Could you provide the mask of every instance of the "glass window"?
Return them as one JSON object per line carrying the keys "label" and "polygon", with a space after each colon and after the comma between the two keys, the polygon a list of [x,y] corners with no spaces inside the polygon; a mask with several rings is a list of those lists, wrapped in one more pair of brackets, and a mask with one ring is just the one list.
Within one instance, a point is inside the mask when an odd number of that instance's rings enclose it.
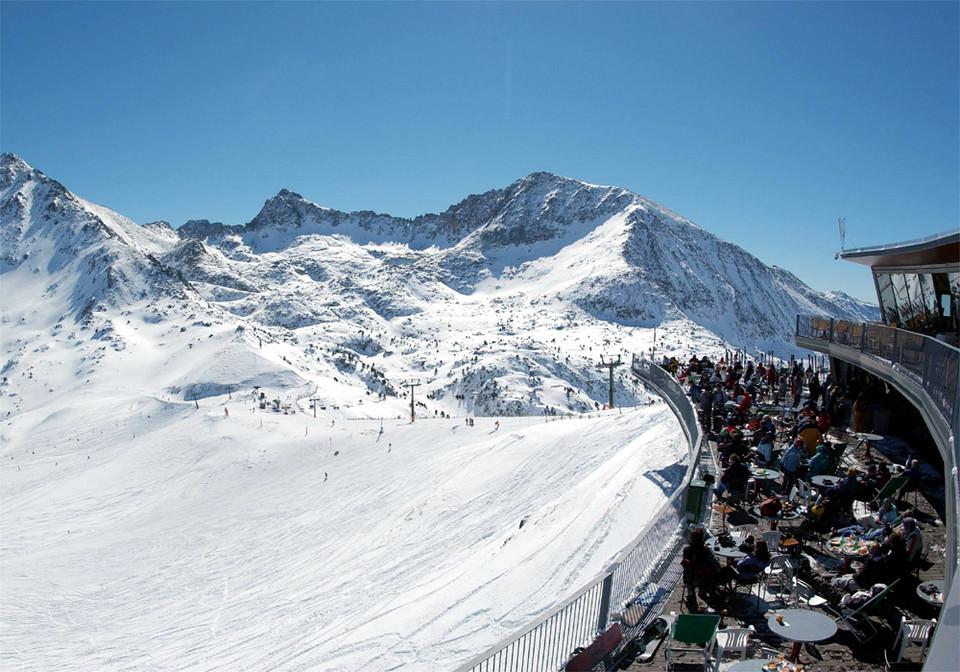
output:
{"label": "glass window", "polygon": [[883,317],[886,324],[895,323],[899,321],[898,313],[891,278],[889,273],[876,273],[876,280],[880,302],[880,306],[883,313]]}
{"label": "glass window", "polygon": [[909,294],[903,274],[891,274],[890,277],[897,308],[897,326],[903,326],[909,320],[911,312],[910,307]]}

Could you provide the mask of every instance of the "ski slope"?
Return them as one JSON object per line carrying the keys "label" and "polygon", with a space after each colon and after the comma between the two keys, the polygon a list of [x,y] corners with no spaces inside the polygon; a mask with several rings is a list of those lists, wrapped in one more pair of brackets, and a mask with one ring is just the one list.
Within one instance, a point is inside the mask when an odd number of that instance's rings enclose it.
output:
{"label": "ski slope", "polygon": [[600,573],[680,482],[686,449],[680,426],[664,403],[573,418],[479,418],[471,428],[463,417],[442,419],[350,419],[345,412],[295,409],[291,415],[260,409],[250,389],[192,402],[131,395],[118,377],[113,394],[107,386],[64,404],[26,411],[3,423],[0,450],[2,597],[0,604],[0,667],[4,670],[440,670],[453,668],[511,634]]}

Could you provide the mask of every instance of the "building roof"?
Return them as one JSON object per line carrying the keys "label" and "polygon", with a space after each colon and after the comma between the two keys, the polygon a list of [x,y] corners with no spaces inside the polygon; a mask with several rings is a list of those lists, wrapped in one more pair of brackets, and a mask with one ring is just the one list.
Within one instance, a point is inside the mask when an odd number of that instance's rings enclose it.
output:
{"label": "building roof", "polygon": [[872,267],[918,267],[951,264],[960,266],[960,230],[953,230],[910,241],[844,251],[840,253],[841,258]]}

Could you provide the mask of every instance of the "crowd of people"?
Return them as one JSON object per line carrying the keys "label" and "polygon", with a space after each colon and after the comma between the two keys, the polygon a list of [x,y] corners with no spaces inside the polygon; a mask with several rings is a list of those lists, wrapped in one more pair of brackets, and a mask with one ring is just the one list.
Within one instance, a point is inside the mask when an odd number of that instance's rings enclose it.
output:
{"label": "crowd of people", "polygon": [[[715,485],[715,494],[729,503],[752,503],[750,464],[778,469],[782,482],[769,484],[770,494],[782,500],[795,499],[814,476],[836,476],[834,485],[820,488],[803,509],[804,515],[793,533],[802,542],[837,535],[854,535],[869,542],[869,551],[855,571],[844,572],[830,580],[838,603],[872,591],[910,573],[922,556],[923,540],[919,526],[910,511],[899,513],[893,498],[876,499],[892,476],[885,461],[869,462],[864,473],[854,466],[843,469],[828,435],[848,396],[836,384],[823,383],[811,367],[804,371],[799,360],[782,367],[761,363],[716,361],[693,357],[687,363],[670,362],[698,413],[704,431],[717,445],[718,464],[723,465]],[[734,566],[722,566],[705,542],[705,530],[694,527],[682,556],[683,578],[688,587],[687,598],[695,606],[697,593],[706,601],[716,596],[720,587],[755,578],[770,562],[772,550],[761,540]],[[919,487],[921,476],[918,461],[912,460],[901,475],[909,480],[900,493]],[[864,394],[859,394],[851,407],[853,430],[863,431]],[[868,515],[854,516],[854,503],[863,502]],[[754,408],[767,403],[765,410]]]}

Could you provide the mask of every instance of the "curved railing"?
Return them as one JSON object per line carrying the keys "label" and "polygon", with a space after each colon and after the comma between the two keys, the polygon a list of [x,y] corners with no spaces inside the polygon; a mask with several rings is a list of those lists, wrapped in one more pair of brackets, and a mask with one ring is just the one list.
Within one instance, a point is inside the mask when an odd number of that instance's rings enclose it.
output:
{"label": "curved railing", "polygon": [[653,597],[651,588],[658,582],[664,583],[677,579],[679,554],[686,525],[686,498],[690,481],[694,477],[700,460],[701,434],[694,409],[675,378],[658,366],[634,357],[633,370],[666,401],[680,421],[687,438],[689,449],[685,476],[680,486],[649,520],[640,533],[616,558],[604,572],[532,624],[457,668],[455,672],[539,672],[562,669],[576,647],[585,646],[607,627],[611,614],[629,603]]}
{"label": "curved railing", "polygon": [[797,316],[796,341],[800,346],[827,352],[836,357],[855,364],[892,383],[918,408],[933,435],[944,462],[946,535],[944,573],[946,597],[924,669],[936,670],[947,669],[956,665],[956,643],[960,634],[960,587],[957,580],[960,569],[960,534],[957,529],[960,518],[960,439],[960,350],[936,339],[919,334],[878,324],[856,323],[817,317]]}
{"label": "curved railing", "polygon": [[956,436],[958,421],[958,399],[960,395],[960,350],[936,339],[919,334],[874,323],[860,323],[798,315],[796,333],[797,338],[808,338],[851,348],[889,363],[918,384],[935,404],[946,424]]}

